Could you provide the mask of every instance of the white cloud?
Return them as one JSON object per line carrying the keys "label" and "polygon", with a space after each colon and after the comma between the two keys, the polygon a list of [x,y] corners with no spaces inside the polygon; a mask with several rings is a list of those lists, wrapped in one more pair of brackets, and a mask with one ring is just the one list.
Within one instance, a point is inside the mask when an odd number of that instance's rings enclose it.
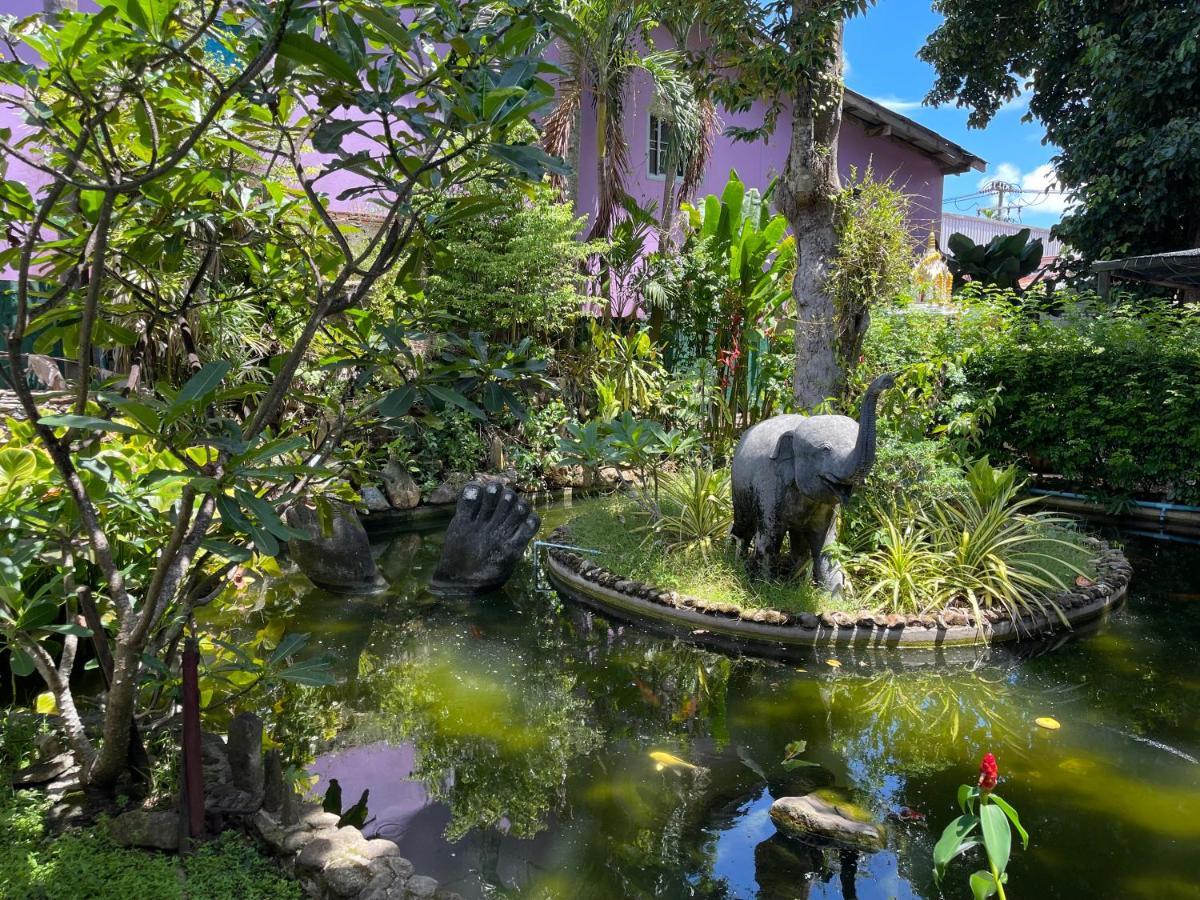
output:
{"label": "white cloud", "polygon": [[1022,191],[1019,201],[1025,213],[1035,212],[1059,217],[1073,205],[1070,198],[1063,192],[1051,163],[1044,163],[1027,172],[1023,172],[1015,164],[1004,162],[997,165],[980,179],[979,186],[981,190],[997,180],[1018,186]]}
{"label": "white cloud", "polygon": [[893,111],[900,113],[908,112],[921,108],[923,102],[919,100],[909,100],[892,96],[870,98],[875,102]]}

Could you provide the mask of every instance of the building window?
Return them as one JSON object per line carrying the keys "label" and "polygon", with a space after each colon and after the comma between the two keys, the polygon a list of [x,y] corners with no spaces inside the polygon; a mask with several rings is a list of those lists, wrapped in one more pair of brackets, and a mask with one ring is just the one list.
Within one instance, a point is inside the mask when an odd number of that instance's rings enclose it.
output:
{"label": "building window", "polygon": [[[648,171],[652,177],[663,178],[665,175],[670,137],[670,123],[665,119],[651,113],[649,121]],[[676,177],[682,177],[684,173],[682,160],[677,164]]]}

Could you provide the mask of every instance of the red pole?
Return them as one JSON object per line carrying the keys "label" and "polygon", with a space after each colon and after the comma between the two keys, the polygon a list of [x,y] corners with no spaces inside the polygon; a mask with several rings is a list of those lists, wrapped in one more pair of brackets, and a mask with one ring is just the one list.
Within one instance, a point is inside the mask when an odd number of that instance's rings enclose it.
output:
{"label": "red pole", "polygon": [[182,660],[183,754],[185,808],[191,837],[199,837],[203,831],[205,810],[200,723],[200,696],[198,682],[198,650],[195,638],[187,638]]}

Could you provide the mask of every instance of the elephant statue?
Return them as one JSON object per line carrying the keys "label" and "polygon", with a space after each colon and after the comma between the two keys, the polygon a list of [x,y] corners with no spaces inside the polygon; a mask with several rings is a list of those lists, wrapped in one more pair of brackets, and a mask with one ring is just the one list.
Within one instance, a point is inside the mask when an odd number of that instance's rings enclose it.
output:
{"label": "elephant statue", "polygon": [[[894,383],[895,376],[887,373],[876,378],[867,389],[862,402],[860,423],[841,415],[778,415],[754,425],[743,434],[732,461],[733,535],[749,558],[751,569],[769,577],[784,574],[811,556],[814,583],[835,594],[844,587],[844,572],[831,560],[826,548],[835,538],[837,506],[847,501],[854,486],[862,484],[876,459],[876,407],[880,393]],[[793,560],[787,564],[779,557],[784,536],[790,535]]]}

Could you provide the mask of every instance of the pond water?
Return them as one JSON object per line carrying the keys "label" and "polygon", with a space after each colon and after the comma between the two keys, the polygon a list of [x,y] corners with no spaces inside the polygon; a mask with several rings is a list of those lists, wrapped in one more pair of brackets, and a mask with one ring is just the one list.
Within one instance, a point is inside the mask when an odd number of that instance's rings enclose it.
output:
{"label": "pond water", "polygon": [[[309,632],[334,655],[355,723],[312,768],[323,781],[336,776],[348,803],[370,788],[368,833],[395,839],[418,870],[466,897],[936,898],[930,863],[932,844],[956,811],[956,787],[976,780],[980,755],[993,750],[1001,767],[1000,793],[1018,808],[1033,842],[1010,863],[1010,897],[1200,897],[1200,547],[1132,542],[1127,549],[1136,570],[1130,601],[1096,632],[1031,659],[1000,651],[948,665],[913,651],[899,659],[831,655],[783,663],[724,655],[616,622],[536,589],[528,565],[503,593],[470,601],[440,601],[423,590],[443,538],[431,533],[402,535],[382,546],[380,563],[393,589],[368,599],[308,593],[289,627]],[[885,850],[860,857],[790,842],[777,835],[767,813],[773,798],[829,786],[861,803],[889,827]],[[944,895],[967,898],[966,876],[977,866],[953,864]],[[803,740],[805,766],[784,767],[785,746]],[[1043,715],[1058,719],[1062,729],[1050,732],[1034,724]],[[547,531],[570,514],[559,508],[547,514]]]}

